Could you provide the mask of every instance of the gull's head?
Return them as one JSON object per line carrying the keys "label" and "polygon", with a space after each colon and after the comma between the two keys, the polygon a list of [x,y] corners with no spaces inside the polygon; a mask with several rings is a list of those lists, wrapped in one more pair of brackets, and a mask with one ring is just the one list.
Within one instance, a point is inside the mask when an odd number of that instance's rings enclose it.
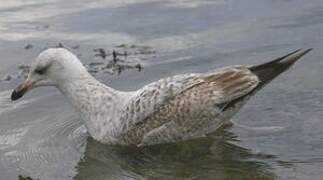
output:
{"label": "gull's head", "polygon": [[32,89],[36,87],[45,86],[58,86],[63,83],[67,81],[82,77],[82,76],[87,75],[87,71],[77,57],[72,53],[66,49],[62,48],[52,48],[43,51],[39,55],[32,63],[30,69],[27,79],[14,90],[11,96],[11,100],[16,100],[20,98],[27,92]]}

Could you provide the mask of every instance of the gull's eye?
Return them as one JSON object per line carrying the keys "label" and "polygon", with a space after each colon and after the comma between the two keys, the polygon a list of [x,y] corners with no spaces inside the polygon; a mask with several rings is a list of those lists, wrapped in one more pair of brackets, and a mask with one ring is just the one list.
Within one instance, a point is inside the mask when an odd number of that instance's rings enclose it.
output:
{"label": "gull's eye", "polygon": [[40,75],[41,75],[45,74],[46,70],[46,68],[38,68],[40,69],[36,69],[35,72],[36,73]]}

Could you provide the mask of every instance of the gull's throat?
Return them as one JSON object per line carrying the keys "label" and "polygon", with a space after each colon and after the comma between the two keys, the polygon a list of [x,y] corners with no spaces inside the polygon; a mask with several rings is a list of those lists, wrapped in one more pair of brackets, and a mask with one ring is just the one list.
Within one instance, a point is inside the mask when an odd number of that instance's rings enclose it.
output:
{"label": "gull's throat", "polygon": [[[88,77],[80,78],[72,82],[64,83],[58,87],[63,94],[67,99],[74,107],[80,114],[81,119],[84,120],[89,132],[95,139],[100,140],[105,137],[113,137],[113,133],[116,134],[118,130],[119,124],[118,117],[122,109],[122,105],[117,102],[125,102],[121,92],[119,92],[101,83],[93,78],[89,76]],[[106,136],[108,132],[109,136]]]}

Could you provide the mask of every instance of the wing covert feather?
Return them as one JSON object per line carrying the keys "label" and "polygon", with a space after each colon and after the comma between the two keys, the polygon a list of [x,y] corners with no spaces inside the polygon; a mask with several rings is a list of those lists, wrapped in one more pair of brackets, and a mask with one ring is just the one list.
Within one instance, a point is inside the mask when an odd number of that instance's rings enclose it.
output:
{"label": "wing covert feather", "polygon": [[[162,133],[166,129],[162,127],[172,125],[172,132],[177,131],[175,138],[187,139],[201,135],[205,132],[206,129],[210,130],[215,129],[222,123],[220,118],[222,107],[231,101],[247,94],[253,90],[259,83],[258,77],[251,73],[246,66],[233,66],[220,69],[216,71],[203,74],[192,74],[180,75],[163,79],[154,83],[150,84],[139,90],[138,95],[133,98],[126,109],[129,112],[127,118],[127,125],[123,139],[131,144],[137,145],[142,144],[143,139],[155,139],[157,143],[156,138],[162,138]],[[149,138],[145,135],[149,134]]]}

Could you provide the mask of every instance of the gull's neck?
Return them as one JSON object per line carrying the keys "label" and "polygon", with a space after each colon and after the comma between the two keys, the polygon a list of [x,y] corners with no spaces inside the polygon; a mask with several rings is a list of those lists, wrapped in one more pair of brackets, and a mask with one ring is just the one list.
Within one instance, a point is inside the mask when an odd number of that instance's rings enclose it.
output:
{"label": "gull's neck", "polygon": [[78,77],[64,79],[64,82],[59,83],[58,87],[61,91],[67,98],[72,105],[80,112],[81,116],[85,123],[91,136],[100,141],[107,138],[112,138],[106,141],[113,141],[113,137],[118,135],[119,131],[118,127],[121,127],[119,119],[122,109],[128,98],[128,93],[118,91],[111,88],[103,84],[96,80],[96,79],[86,72],[80,73]]}

